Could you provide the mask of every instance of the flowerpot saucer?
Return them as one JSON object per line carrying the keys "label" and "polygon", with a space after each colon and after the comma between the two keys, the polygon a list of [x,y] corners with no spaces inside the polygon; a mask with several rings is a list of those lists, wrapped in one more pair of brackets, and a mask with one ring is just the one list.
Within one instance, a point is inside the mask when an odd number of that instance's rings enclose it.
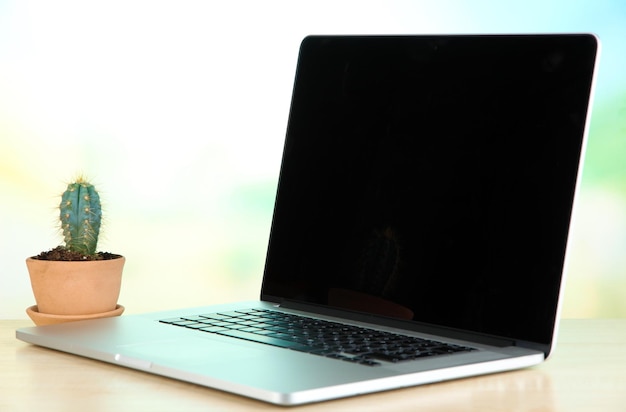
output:
{"label": "flowerpot saucer", "polygon": [[40,313],[36,305],[27,308],[26,312],[36,325],[39,326],[63,323],[82,320],[104,318],[119,316],[123,313],[125,308],[121,305],[116,305],[115,309],[111,311],[93,314],[83,315],[59,315]]}

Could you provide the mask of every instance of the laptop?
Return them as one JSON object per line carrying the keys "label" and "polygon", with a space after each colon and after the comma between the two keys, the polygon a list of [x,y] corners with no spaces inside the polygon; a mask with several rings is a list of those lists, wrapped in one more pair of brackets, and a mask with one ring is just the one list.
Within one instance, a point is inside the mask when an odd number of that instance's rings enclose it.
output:
{"label": "laptop", "polygon": [[589,34],[514,35],[308,36],[301,42],[261,291],[260,300],[19,329],[16,338],[27,342],[280,405],[295,405],[534,366],[544,361],[554,349],[571,217],[580,175],[598,47],[596,36]]}

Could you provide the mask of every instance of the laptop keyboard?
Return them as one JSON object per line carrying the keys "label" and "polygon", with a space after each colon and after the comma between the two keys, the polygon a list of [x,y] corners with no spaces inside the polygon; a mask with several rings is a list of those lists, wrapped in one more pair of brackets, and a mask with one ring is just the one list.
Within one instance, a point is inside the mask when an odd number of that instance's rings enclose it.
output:
{"label": "laptop keyboard", "polygon": [[211,333],[252,341],[369,366],[379,366],[381,361],[394,363],[428,357],[472,351],[476,349],[468,347],[348,325],[265,309],[250,309],[230,312],[214,313],[159,320],[163,323],[196,330],[200,332]]}

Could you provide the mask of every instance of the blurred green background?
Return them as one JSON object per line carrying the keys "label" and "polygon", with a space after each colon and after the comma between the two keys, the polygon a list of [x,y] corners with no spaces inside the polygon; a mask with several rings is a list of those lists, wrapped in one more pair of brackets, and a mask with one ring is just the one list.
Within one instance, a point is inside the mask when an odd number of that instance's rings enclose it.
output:
{"label": "blurred green background", "polygon": [[388,1],[132,1],[0,1],[0,318],[22,318],[33,300],[24,259],[60,244],[54,209],[67,181],[81,171],[94,180],[104,201],[105,229],[99,248],[127,256],[121,302],[129,313],[258,298],[299,42],[307,33],[416,33],[595,32],[601,39],[602,49],[584,173],[573,225],[563,315],[567,317],[626,317],[626,151],[626,53],[622,43],[626,36],[626,3],[622,1],[539,1],[501,2],[492,0]]}

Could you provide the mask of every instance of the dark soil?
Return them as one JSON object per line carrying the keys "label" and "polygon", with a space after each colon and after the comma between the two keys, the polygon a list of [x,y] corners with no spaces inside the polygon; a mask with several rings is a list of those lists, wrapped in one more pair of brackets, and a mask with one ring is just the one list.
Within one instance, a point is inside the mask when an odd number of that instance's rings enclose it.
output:
{"label": "dark soil", "polygon": [[80,253],[69,250],[62,246],[55,247],[56,248],[43,252],[38,255],[33,257],[35,259],[57,261],[81,261],[104,260],[114,259],[120,257],[120,255],[114,254],[107,252],[98,252],[93,255],[84,255]]}

